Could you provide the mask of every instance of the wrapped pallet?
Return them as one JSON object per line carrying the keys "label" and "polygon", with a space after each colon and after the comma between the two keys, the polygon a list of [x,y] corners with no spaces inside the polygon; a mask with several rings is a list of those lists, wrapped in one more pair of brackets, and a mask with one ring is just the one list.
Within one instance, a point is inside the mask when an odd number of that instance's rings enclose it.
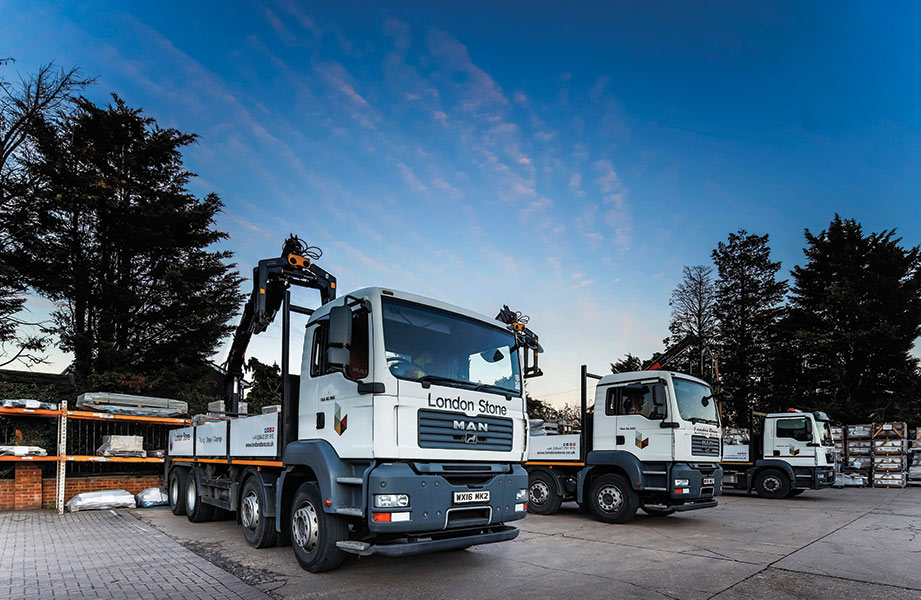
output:
{"label": "wrapped pallet", "polygon": [[906,485],[906,474],[903,472],[877,471],[873,470],[873,487],[896,488],[904,488]]}
{"label": "wrapped pallet", "polygon": [[103,442],[96,451],[97,455],[109,457],[146,457],[146,453],[143,447],[143,436],[108,435],[103,437]]}
{"label": "wrapped pallet", "polygon": [[906,422],[882,422],[873,424],[871,435],[872,440],[873,470],[872,478],[874,487],[905,487],[907,479],[908,453],[908,428]]}

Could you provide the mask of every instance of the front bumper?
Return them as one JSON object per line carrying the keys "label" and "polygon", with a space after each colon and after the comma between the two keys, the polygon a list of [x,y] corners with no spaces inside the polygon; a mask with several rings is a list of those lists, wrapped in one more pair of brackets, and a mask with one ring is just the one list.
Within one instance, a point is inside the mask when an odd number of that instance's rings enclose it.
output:
{"label": "front bumper", "polygon": [[825,467],[813,467],[809,468],[797,467],[793,467],[795,480],[794,489],[825,489],[833,486],[835,482],[835,470],[833,466]]}
{"label": "front bumper", "polygon": [[433,537],[429,539],[381,544],[370,544],[365,542],[351,541],[338,542],[337,545],[341,550],[362,556],[378,555],[391,556],[404,556],[439,551],[461,549],[476,545],[492,543],[515,539],[519,533],[519,529],[509,526],[500,526],[484,530],[478,530],[472,533],[451,531],[447,537]]}
{"label": "front bumper", "polygon": [[[669,489],[669,496],[673,504],[672,508],[679,510],[678,505],[696,503],[700,501],[708,501],[722,492],[722,485],[723,469],[718,465],[707,464],[706,469],[716,466],[712,471],[708,472],[696,464],[692,463],[675,463],[672,467],[668,483]],[[674,484],[675,479],[683,479],[688,480],[688,485],[682,485],[678,489],[688,490],[686,493],[678,493]],[[712,479],[713,483],[704,483],[704,479]],[[708,506],[696,506],[693,508],[704,508]]]}
{"label": "front bumper", "polygon": [[[383,463],[370,472],[367,503],[368,525],[370,532],[383,534],[420,533],[491,527],[526,517],[526,506],[521,502],[516,502],[516,491],[529,487],[527,473],[521,465],[480,465],[420,463],[413,466],[407,463]],[[374,494],[407,494],[411,505],[405,507],[389,509],[374,508]],[[491,498],[487,502],[454,503],[454,492],[488,491]],[[374,521],[375,513],[390,513],[391,522]]]}

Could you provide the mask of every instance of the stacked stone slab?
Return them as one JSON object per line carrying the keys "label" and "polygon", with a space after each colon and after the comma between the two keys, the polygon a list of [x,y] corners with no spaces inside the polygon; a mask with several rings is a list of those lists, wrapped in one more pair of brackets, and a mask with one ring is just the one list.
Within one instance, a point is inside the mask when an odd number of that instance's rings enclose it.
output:
{"label": "stacked stone slab", "polygon": [[905,487],[907,478],[908,432],[907,424],[903,422],[888,422],[884,423],[874,423],[872,427],[872,486],[877,487],[885,487],[900,488]]}
{"label": "stacked stone slab", "polygon": [[910,429],[908,444],[908,460],[907,485],[921,485],[921,427]]}
{"label": "stacked stone slab", "polygon": [[868,484],[871,475],[872,455],[872,424],[859,424],[857,425],[846,425],[845,430],[845,445],[846,449],[844,467],[844,472],[854,476],[866,477]]}

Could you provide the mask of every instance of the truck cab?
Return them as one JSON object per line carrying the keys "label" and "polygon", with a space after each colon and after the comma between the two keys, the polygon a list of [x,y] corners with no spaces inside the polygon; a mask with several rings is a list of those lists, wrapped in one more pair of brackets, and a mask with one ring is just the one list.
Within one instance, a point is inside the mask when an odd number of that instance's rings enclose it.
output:
{"label": "truck cab", "polygon": [[583,367],[583,391],[588,377],[598,379],[592,407],[585,407],[582,432],[578,435],[531,437],[527,466],[529,474],[529,511],[547,515],[557,510],[561,502],[571,499],[586,506],[600,521],[620,523],[630,520],[639,507],[653,516],[716,506],[715,496],[720,493],[722,474],[719,464],[721,447],[719,413],[709,385],[702,380],[683,374],[659,370],[622,373],[600,376],[588,374]]}
{"label": "truck cab", "polygon": [[724,482],[728,488],[755,492],[760,496],[768,498],[782,498],[796,496],[806,490],[822,489],[833,485],[835,476],[835,450],[832,438],[829,417],[823,412],[808,412],[792,409],[786,412],[753,414],[749,443],[728,444],[723,447],[723,467],[726,472]]}

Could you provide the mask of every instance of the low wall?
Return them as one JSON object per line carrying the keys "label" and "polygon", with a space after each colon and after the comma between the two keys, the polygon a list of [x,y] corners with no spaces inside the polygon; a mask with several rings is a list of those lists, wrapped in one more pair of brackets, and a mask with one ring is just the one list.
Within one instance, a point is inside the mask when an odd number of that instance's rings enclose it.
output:
{"label": "low wall", "polygon": [[[55,507],[56,483],[54,478],[42,479],[41,468],[33,464],[17,464],[14,479],[0,479],[0,511],[19,510],[30,510]],[[134,476],[126,475],[69,476],[65,483],[65,503],[78,493],[111,489],[122,489],[135,494],[149,487],[161,486],[163,482],[162,477],[155,475]]]}

